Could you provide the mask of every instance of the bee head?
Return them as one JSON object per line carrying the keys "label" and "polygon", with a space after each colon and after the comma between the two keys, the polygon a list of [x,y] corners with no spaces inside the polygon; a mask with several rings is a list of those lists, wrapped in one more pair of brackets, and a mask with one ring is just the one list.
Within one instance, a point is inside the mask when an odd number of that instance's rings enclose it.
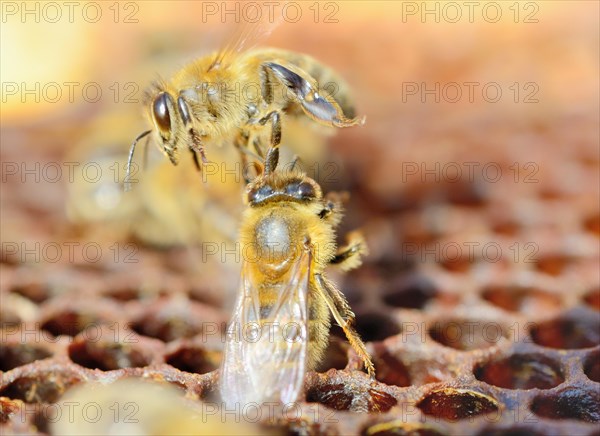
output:
{"label": "bee head", "polygon": [[321,198],[322,194],[321,190],[317,183],[306,177],[290,176],[286,177],[276,173],[266,177],[260,178],[256,181],[248,186],[246,193],[246,202],[252,206],[258,206],[267,203],[282,201],[288,201],[304,203],[312,202]]}

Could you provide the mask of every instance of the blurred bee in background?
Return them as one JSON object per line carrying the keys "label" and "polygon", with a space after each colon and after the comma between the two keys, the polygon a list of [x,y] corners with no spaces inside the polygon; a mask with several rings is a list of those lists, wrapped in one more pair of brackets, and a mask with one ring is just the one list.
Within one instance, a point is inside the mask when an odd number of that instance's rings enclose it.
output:
{"label": "blurred bee in background", "polygon": [[[125,190],[129,189],[129,176],[136,145],[141,139],[153,133],[154,140],[174,165],[178,165],[180,148],[188,148],[191,152],[194,164],[198,170],[208,162],[204,146],[231,143],[240,151],[242,164],[246,167],[248,154],[253,153],[262,159],[264,143],[268,141],[269,151],[278,154],[282,133],[283,117],[294,118],[307,117],[325,126],[346,127],[363,124],[364,118],[356,118],[347,86],[337,74],[310,56],[279,49],[265,48],[242,51],[249,43],[267,32],[261,24],[241,28],[239,36],[217,53],[199,58],[182,69],[168,82],[156,81],[146,95],[147,116],[154,128],[141,133],[134,141],[129,152]],[[270,136],[266,137],[266,124],[270,125]]]}
{"label": "blurred bee in background", "polygon": [[338,249],[336,242],[336,228],[341,220],[341,203],[335,195],[323,196],[320,186],[301,172],[276,170],[277,154],[269,150],[262,174],[247,186],[245,197],[247,207],[244,213],[240,231],[242,258],[241,287],[227,333],[220,379],[220,389],[223,401],[228,405],[278,401],[284,404],[296,401],[303,384],[305,372],[314,368],[322,360],[329,336],[330,314],[343,329],[351,345],[362,360],[369,375],[374,376],[374,366],[364,344],[352,326],[355,316],[341,291],[325,277],[324,269],[332,263],[346,270],[358,267],[366,250],[364,239],[358,232],[350,233],[347,245]]}
{"label": "blurred bee in background", "polygon": [[[127,142],[131,126],[137,122],[136,111],[110,111],[94,121],[89,127],[87,135],[67,157],[68,161],[77,162],[79,170],[73,172],[75,179],[68,186],[67,214],[71,221],[87,228],[87,232],[108,234],[108,239],[123,240],[131,236],[150,245],[158,246],[197,245],[208,239],[216,243],[234,241],[237,234],[237,217],[243,212],[238,197],[243,185],[239,177],[222,177],[215,167],[203,173],[204,184],[198,182],[196,171],[191,161],[182,162],[180,168],[175,168],[156,153],[148,152],[146,169],[136,165],[130,175],[130,182],[136,185],[136,195],[130,195],[122,190],[125,173],[122,164],[127,156],[122,146]],[[224,162],[236,159],[236,151],[224,147],[216,150],[216,156]]]}

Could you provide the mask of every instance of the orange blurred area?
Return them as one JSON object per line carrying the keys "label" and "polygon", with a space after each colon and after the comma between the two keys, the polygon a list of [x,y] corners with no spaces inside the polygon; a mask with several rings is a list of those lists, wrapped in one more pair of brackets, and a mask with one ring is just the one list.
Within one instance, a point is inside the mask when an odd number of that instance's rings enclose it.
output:
{"label": "orange blurred area", "polygon": [[[490,111],[508,106],[519,112],[529,112],[533,109],[522,103],[529,93],[541,102],[534,110],[557,110],[559,104],[578,105],[592,104],[597,96],[598,2],[517,2],[266,2],[250,3],[218,2],[66,2],[9,2],[2,5],[2,43],[3,121],[12,124],[27,123],[39,118],[56,116],[59,112],[99,105],[133,105],[155,74],[167,77],[196,55],[217,49],[225,42],[238,24],[255,17],[280,24],[263,42],[276,46],[308,53],[340,70],[356,89],[361,106],[370,117],[371,127],[376,130],[383,119],[397,121],[408,112],[441,105],[422,91],[457,82],[461,87],[444,90],[449,101],[458,100],[447,112],[454,112],[460,106],[485,99],[481,89],[488,82],[500,83],[503,97]],[[469,101],[467,82],[480,82]],[[489,89],[489,99],[495,99],[494,89]],[[413,84],[426,84],[415,91]],[[540,90],[525,85],[534,82]],[[456,92],[465,93],[457,99]]]}

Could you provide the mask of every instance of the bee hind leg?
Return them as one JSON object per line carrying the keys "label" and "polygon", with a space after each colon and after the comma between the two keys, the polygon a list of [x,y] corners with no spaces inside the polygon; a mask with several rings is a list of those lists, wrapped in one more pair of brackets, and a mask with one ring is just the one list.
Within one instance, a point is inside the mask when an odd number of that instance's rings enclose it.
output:
{"label": "bee hind leg", "polygon": [[365,368],[370,377],[375,378],[375,369],[370,356],[363,341],[353,327],[355,319],[355,315],[352,311],[344,295],[335,287],[336,286],[320,274],[315,274],[318,291],[327,304],[334,318],[338,324],[343,330],[350,344],[363,362]]}
{"label": "bee hind leg", "polygon": [[[290,96],[299,104],[306,115],[316,121],[334,127],[348,127],[356,125],[363,125],[365,121],[365,117],[355,118],[349,118],[345,116],[339,104],[330,93],[324,89],[320,89],[316,79],[300,68],[288,62],[265,62],[262,67],[267,78],[272,77],[290,91]],[[272,92],[266,95],[272,99]]]}

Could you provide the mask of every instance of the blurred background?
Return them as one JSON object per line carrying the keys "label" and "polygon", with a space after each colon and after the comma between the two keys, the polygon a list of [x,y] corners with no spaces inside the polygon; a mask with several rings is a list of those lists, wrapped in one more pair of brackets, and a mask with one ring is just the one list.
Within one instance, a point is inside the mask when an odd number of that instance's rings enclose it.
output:
{"label": "blurred background", "polygon": [[[180,381],[188,396],[202,397],[211,389],[222,345],[217,336],[199,339],[205,322],[226,322],[237,289],[240,264],[234,250],[243,187],[235,177],[222,184],[217,174],[201,181],[189,161],[173,168],[151,143],[147,168],[135,174],[139,181],[129,193],[122,190],[126,156],[133,137],[149,127],[142,102],[145,89],[156,77],[169,78],[190,60],[220,48],[240,23],[271,12],[282,22],[260,44],[306,53],[338,71],[352,89],[358,113],[367,115],[366,126],[340,130],[306,145],[305,170],[328,190],[350,191],[340,235],[359,226],[365,232],[371,253],[363,267],[345,277],[332,271],[358,316],[357,328],[375,352],[380,384],[404,388],[417,385],[417,391],[393,391],[394,401],[417,401],[438,383],[449,383],[494,353],[509,357],[527,338],[541,349],[573,349],[568,365],[584,365],[583,370],[562,374],[567,383],[593,383],[591,408],[565,416],[582,422],[596,420],[598,366],[585,366],[598,352],[600,196],[599,155],[599,3],[586,1],[506,2],[282,2],[254,3],[166,1],[150,2],[6,2],[2,2],[1,49],[1,270],[2,325],[14,332],[27,326],[41,335],[29,351],[3,346],[5,376],[0,396],[29,401],[13,384],[43,358],[69,365],[117,373],[136,367],[199,375]],[[118,359],[77,342],[89,324],[109,321],[134,332],[144,358],[136,361],[129,350]],[[546,324],[504,344],[460,328],[474,313],[505,326],[530,320]],[[335,337],[323,369],[353,369],[352,353]],[[402,339],[408,322],[423,323],[426,338],[411,346]],[[540,409],[538,423],[561,414],[560,392]],[[456,319],[461,339],[454,343],[431,325]],[[209,150],[209,159],[235,162],[236,154],[225,148]],[[327,400],[308,389],[307,400],[327,405]],[[473,378],[495,387],[498,381],[483,374]],[[422,405],[420,413],[448,418]],[[18,345],[23,337],[13,334],[6,340]]]}

